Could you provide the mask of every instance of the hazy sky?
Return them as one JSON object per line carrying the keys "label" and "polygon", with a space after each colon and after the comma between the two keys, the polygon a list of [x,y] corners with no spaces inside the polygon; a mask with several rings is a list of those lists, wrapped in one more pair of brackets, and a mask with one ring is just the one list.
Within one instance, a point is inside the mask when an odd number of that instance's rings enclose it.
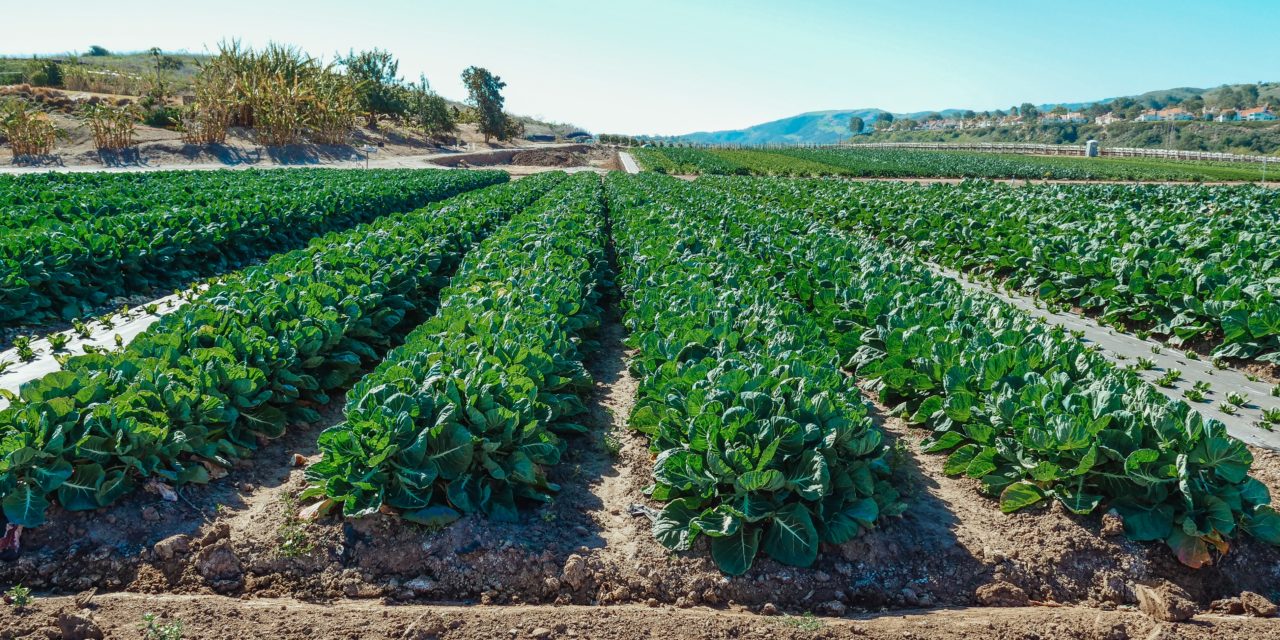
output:
{"label": "hazy sky", "polygon": [[113,50],[167,49],[201,52],[232,36],[257,47],[274,39],[326,57],[355,48],[382,47],[397,55],[406,78],[425,73],[435,90],[456,100],[465,96],[458,74],[469,64],[488,67],[508,82],[508,109],[516,113],[575,123],[597,132],[670,134],[740,127],[813,110],[878,107],[900,112],[948,108],[995,109],[1023,102],[1081,101],[1180,86],[1208,87],[1224,83],[1280,80],[1280,0],[1079,0],[832,1],[589,0],[307,1],[243,0],[165,3],[124,0],[58,0],[55,20],[48,5],[34,1],[2,0],[0,54],[79,52],[96,43]]}

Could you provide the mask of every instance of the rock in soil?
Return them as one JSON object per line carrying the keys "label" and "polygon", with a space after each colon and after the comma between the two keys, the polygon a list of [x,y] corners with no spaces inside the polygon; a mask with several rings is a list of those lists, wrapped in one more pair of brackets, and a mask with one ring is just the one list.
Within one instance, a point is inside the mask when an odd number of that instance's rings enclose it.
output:
{"label": "rock in soil", "polygon": [[1029,598],[1021,588],[1008,582],[998,581],[982,585],[975,592],[975,598],[979,604],[986,606],[1011,607],[1028,606]]}
{"label": "rock in soil", "polygon": [[186,535],[179,534],[164,539],[158,542],[154,546],[154,550],[157,556],[163,560],[170,560],[178,555],[188,553],[190,538]]}
{"label": "rock in soil", "polygon": [[1217,600],[1213,601],[1210,606],[1210,611],[1221,614],[1234,615],[1242,615],[1244,612],[1244,608],[1240,598],[1236,597]]}
{"label": "rock in soil", "polygon": [[583,586],[590,576],[591,572],[584,558],[576,554],[573,554],[568,557],[564,566],[561,580],[575,590],[579,590]]}
{"label": "rock in soil", "polygon": [[199,573],[207,580],[214,581],[235,580],[240,577],[242,570],[239,559],[228,543],[224,541],[206,548],[201,552],[197,566]]}
{"label": "rock in soil", "polygon": [[1197,607],[1186,592],[1179,587],[1169,582],[1162,582],[1154,586],[1136,585],[1135,590],[1141,611],[1153,619],[1170,622],[1182,622],[1188,620],[1198,612]]}
{"label": "rock in soil", "polygon": [[100,640],[104,639],[104,633],[92,619],[88,611],[62,611],[57,617],[56,624],[64,640]]}
{"label": "rock in soil", "polygon": [[409,626],[401,636],[402,640],[435,640],[445,633],[447,629],[444,619],[436,613],[429,612],[423,614]]}
{"label": "rock in soil", "polygon": [[1277,615],[1277,605],[1273,603],[1265,597],[1257,593],[1245,591],[1240,595],[1240,601],[1242,608],[1245,613],[1259,617],[1271,617]]}
{"label": "rock in soil", "polygon": [[1101,534],[1105,537],[1115,537],[1124,534],[1124,526],[1122,518],[1114,511],[1110,511],[1103,516]]}

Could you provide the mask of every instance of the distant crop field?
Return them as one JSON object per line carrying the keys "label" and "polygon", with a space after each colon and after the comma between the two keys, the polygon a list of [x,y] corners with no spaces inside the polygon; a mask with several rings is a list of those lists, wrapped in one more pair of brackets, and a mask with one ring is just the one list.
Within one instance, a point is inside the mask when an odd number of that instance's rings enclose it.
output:
{"label": "distant crop field", "polygon": [[1259,181],[1276,174],[1278,168],[1203,161],[1182,161],[1142,158],[1097,158],[1034,156],[957,151],[940,151],[905,149],[789,149],[753,150],[668,148],[636,149],[636,158],[646,169],[670,174],[741,175],[817,177],[830,176],[901,178],[971,178],[1016,179],[1175,181]]}

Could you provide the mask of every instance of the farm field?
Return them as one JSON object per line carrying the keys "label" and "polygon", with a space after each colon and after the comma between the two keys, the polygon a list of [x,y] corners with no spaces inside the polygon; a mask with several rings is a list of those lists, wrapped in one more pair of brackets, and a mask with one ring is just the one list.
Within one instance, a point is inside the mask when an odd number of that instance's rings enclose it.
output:
{"label": "farm field", "polygon": [[6,213],[0,253],[0,325],[10,327],[72,321],[116,305],[111,300],[159,297],[155,293],[189,285],[192,281],[242,267],[273,254],[302,246],[310,239],[330,231],[346,229],[385,214],[409,210],[468,190],[507,180],[502,172],[375,171],[365,175],[333,170],[310,169],[284,172],[161,172],[125,175],[99,174],[0,176],[0,202]]}
{"label": "farm field", "polygon": [[856,147],[807,149],[809,148],[755,150],[678,148],[636,148],[632,152],[645,169],[669,174],[790,176],[799,177],[837,176],[873,178],[977,178],[1043,180],[1166,181],[1258,181],[1264,178],[1262,166],[1256,165],[1200,161],[1178,161],[1143,158],[1100,158],[1037,156],[972,152],[901,149],[860,149]]}
{"label": "farm field", "polygon": [[[400,637],[430,615],[468,621],[444,637],[485,637],[487,625],[510,624],[518,637],[592,630],[589,611],[607,612],[635,628],[656,628],[651,608],[697,619],[704,633],[671,626],[673,637],[732,636],[747,627],[791,635],[943,633],[950,625],[978,618],[1017,637],[1047,620],[1027,605],[1051,602],[1106,633],[1147,634],[1163,623],[1150,601],[1201,612],[1179,637],[1267,637],[1269,621],[1238,616],[1229,598],[1280,598],[1280,518],[1270,501],[1280,486],[1280,452],[1248,445],[1067,333],[934,271],[933,261],[1108,319],[1124,330],[1162,333],[1267,375],[1278,347],[1268,319],[1277,302],[1268,259],[1276,196],[1256,187],[855,183],[781,178],[542,173],[513,181],[494,171],[305,171],[25,177],[0,182],[24,233],[75,237],[100,250],[49,282],[116,282],[86,291],[60,285],[12,298],[42,320],[63,306],[159,287],[126,276],[160,272],[140,246],[167,248],[184,279],[219,276],[129,343],[93,354],[58,354],[62,370],[27,384],[0,413],[0,502],[7,527],[0,583],[35,589],[36,605],[0,614],[4,627],[32,633],[56,623],[55,602],[95,588],[100,606],[128,612],[147,597],[198,637],[236,637],[256,602],[282,606],[302,625],[325,625],[308,602],[333,601],[355,621],[405,608],[371,637]],[[191,237],[164,227],[187,219],[244,221]],[[937,616],[889,624],[877,616],[924,609]],[[460,604],[491,605],[473,618],[450,607]],[[351,637],[311,633],[281,628],[277,637]],[[537,625],[505,621],[523,609]],[[564,605],[568,623],[542,611]]]}
{"label": "farm field", "polygon": [[711,183],[727,191],[751,191],[784,207],[808,211],[843,228],[871,235],[890,245],[911,250],[924,259],[1004,285],[1054,306],[1079,310],[1127,332],[1164,337],[1172,347],[1197,351],[1206,357],[1238,362],[1275,382],[1280,353],[1280,241],[1274,234],[1279,202],[1274,191],[1256,187],[1076,185],[1031,185],[1020,187],[982,182],[931,186],[890,182],[850,184],[833,181],[745,180],[719,179]]}

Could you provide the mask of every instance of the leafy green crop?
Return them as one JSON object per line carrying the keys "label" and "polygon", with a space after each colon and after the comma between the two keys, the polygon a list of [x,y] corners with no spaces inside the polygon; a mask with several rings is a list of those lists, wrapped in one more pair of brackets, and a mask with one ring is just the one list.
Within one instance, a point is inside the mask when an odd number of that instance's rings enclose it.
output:
{"label": "leafy green crop", "polygon": [[948,453],[946,473],[974,477],[1010,513],[1054,498],[1073,512],[1084,514],[1116,508],[1132,540],[1164,540],[1185,564],[1198,567],[1209,561],[1210,546],[1225,552],[1230,538],[1241,530],[1280,545],[1280,518],[1272,508],[1267,487],[1247,475],[1253,458],[1244,445],[1228,436],[1222,423],[1204,419],[1184,403],[1170,400],[1130,372],[1119,369],[1058,328],[1050,328],[988,294],[965,292],[957,283],[875,241],[840,234],[806,217],[810,209],[794,206],[810,194],[805,186],[770,180],[721,182],[713,195],[702,195],[703,205],[754,229],[760,240],[751,244],[796,297],[819,316],[848,365],[895,411],[935,431],[925,450]]}
{"label": "leafy green crop", "polygon": [[1061,185],[1013,187],[982,182],[926,186],[897,183],[848,184],[826,179],[782,184],[751,182],[741,185],[782,206],[810,210],[844,228],[866,232],[950,268],[1004,280],[1009,285],[1053,303],[1073,305],[1124,327],[1168,336],[1173,345],[1201,342],[1216,345],[1212,355],[1280,365],[1280,237],[1275,232],[1280,193],[1255,187]]}
{"label": "leafy green crop", "polygon": [[544,467],[558,463],[564,446],[559,436],[587,431],[571,419],[587,410],[579,396],[591,388],[591,379],[580,361],[588,333],[600,324],[600,294],[611,286],[605,254],[604,205],[599,177],[585,172],[574,177],[525,210],[471,253],[441,296],[441,312],[412,333],[406,342],[349,392],[345,422],[325,431],[318,440],[324,458],[307,470],[313,486],[303,497],[324,497],[341,503],[345,516],[364,516],[387,506],[402,510],[405,519],[432,524],[448,523],[463,513],[482,513],[499,520],[516,521],[518,498],[547,502],[558,487],[546,479]]}
{"label": "leafy green crop", "polygon": [[1243,166],[1232,163],[1179,161],[1132,158],[1100,158],[1035,156],[962,151],[869,148],[853,146],[837,148],[724,149],[662,148],[644,148],[631,151],[646,170],[672,174],[732,175],[843,176],[894,178],[990,178],[1088,180],[1261,180],[1262,174],[1258,166]]}
{"label": "leafy green crop", "polygon": [[351,227],[388,213],[409,210],[468,190],[507,180],[501,172],[457,172],[405,170],[358,172],[306,168],[298,171],[159,172],[140,178],[132,174],[105,174],[111,177],[73,178],[51,174],[17,179],[12,183],[35,193],[11,192],[10,220],[0,237],[0,325],[78,318],[114,297],[185,285],[196,278],[235,269],[270,255],[302,246],[315,235]]}
{"label": "leafy green crop", "polygon": [[40,526],[51,498],[72,511],[102,507],[130,492],[140,478],[154,477],[176,483],[207,481],[208,465],[226,467],[255,448],[259,438],[280,436],[289,422],[318,420],[314,407],[326,403],[330,393],[349,384],[432,312],[438,292],[470,246],[506,218],[527,206],[563,179],[563,174],[548,174],[460,196],[423,210],[385,217],[351,230],[319,237],[305,249],[275,256],[266,263],[227,277],[188,305],[161,319],[120,352],[72,357],[61,370],[24,386],[15,404],[0,412],[0,502],[9,521],[25,526]]}
{"label": "leafy green crop", "polygon": [[687,550],[702,536],[709,538],[712,557],[723,572],[736,575],[748,571],[760,550],[785,565],[808,566],[816,559],[820,542],[841,543],[904,508],[892,483],[882,433],[874,427],[849,380],[838,371],[838,353],[826,345],[822,329],[778,287],[771,268],[741,248],[759,240],[684,194],[694,188],[648,174],[638,177],[611,175],[607,182],[627,309],[628,344],[640,352],[630,365],[642,382],[629,425],[649,436],[656,457],[651,497],[667,504],[654,520],[653,533],[668,549]]}

